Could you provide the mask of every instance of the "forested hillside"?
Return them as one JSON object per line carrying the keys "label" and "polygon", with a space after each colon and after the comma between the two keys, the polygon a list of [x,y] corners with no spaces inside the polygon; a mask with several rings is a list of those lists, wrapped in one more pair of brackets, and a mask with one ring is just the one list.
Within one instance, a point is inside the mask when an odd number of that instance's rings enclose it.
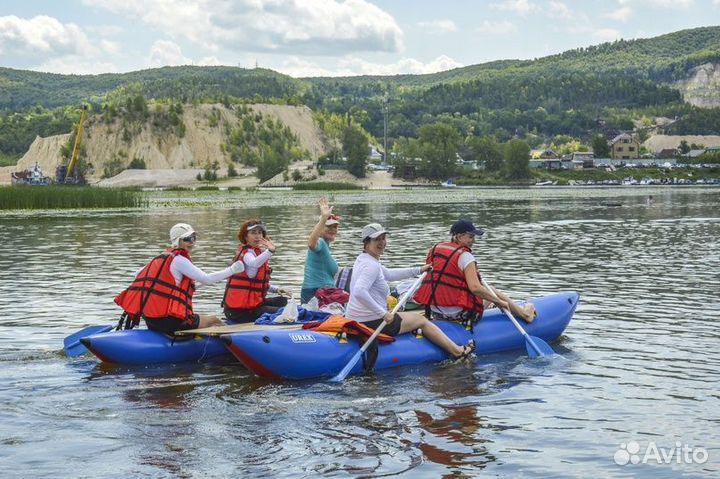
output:
{"label": "forested hillside", "polygon": [[699,109],[684,102],[676,83],[689,77],[694,68],[709,62],[720,62],[720,27],[706,27],[677,32],[649,39],[619,41],[578,49],[534,60],[503,60],[427,75],[402,75],[387,77],[308,78],[296,79],[268,70],[227,67],[169,67],[128,73],[87,76],[57,75],[0,68],[0,158],[18,158],[36,135],[67,133],[77,117],[77,106],[82,102],[89,103],[93,111],[105,113],[133,98],[184,103],[220,102],[226,105],[248,103],[305,104],[317,111],[338,115],[346,115],[378,139],[383,133],[386,108],[391,143],[402,137],[417,138],[422,127],[439,123],[450,126],[463,137],[491,135],[503,142],[515,137],[527,139],[531,145],[549,143],[556,135],[566,135],[587,142],[597,133],[611,135],[657,116],[676,119],[664,132],[679,134],[702,134],[720,131],[720,109]]}

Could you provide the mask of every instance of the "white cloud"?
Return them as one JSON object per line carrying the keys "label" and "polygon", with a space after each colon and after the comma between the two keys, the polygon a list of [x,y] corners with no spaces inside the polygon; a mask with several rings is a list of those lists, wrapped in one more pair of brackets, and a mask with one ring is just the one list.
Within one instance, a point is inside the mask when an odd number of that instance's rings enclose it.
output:
{"label": "white cloud", "polygon": [[694,4],[694,0],[646,0],[650,5],[656,7],[674,9],[687,9]]}
{"label": "white cloud", "polygon": [[451,33],[457,31],[457,27],[455,23],[451,20],[447,19],[439,20],[425,22],[419,22],[418,26],[424,29],[426,29],[431,33],[439,34],[442,33]]}
{"label": "white cloud", "polygon": [[490,8],[500,10],[508,11],[512,11],[522,16],[523,16],[536,11],[539,9],[536,4],[532,3],[528,0],[504,0],[499,3],[490,4]]}
{"label": "white cloud", "polygon": [[474,30],[482,34],[495,35],[504,35],[512,33],[516,31],[516,26],[512,23],[506,20],[498,22],[494,22],[486,20],[479,26]]}
{"label": "white cloud", "polygon": [[621,38],[620,32],[616,30],[607,28],[603,28],[593,31],[592,33],[594,37],[603,42],[607,42],[616,40]]}
{"label": "white cloud", "polygon": [[230,65],[230,63],[221,61],[217,57],[213,56],[209,56],[203,58],[197,62],[196,61],[196,65],[207,66],[215,66]]}
{"label": "white cloud", "polygon": [[[638,4],[639,3],[645,4],[646,8],[658,8],[687,10],[695,4],[695,0],[618,0],[619,5],[629,5],[632,3]],[[719,0],[712,0],[717,4]]]}
{"label": "white cloud", "polygon": [[212,51],[217,51],[223,48],[239,51],[295,52],[318,55],[365,51],[398,51],[402,49],[403,33],[391,15],[365,0],[347,0],[343,2],[327,0],[157,0],[150,2],[146,0],[82,0],[85,4],[104,9],[133,19],[137,19],[172,38],[183,37]]}
{"label": "white cloud", "polygon": [[573,15],[571,11],[568,6],[564,3],[559,1],[550,1],[548,4],[548,9],[547,13],[549,17],[553,18],[557,18],[565,20],[573,20]]}
{"label": "white cloud", "polygon": [[157,40],[152,46],[145,66],[152,67],[187,65],[192,64],[192,60],[183,56],[180,46],[171,41],[165,40]]}
{"label": "white cloud", "polygon": [[340,59],[335,69],[330,69],[297,57],[292,57],[275,69],[283,73],[296,77],[325,76],[386,75],[411,74],[427,74],[462,67],[462,64],[445,55],[442,55],[426,63],[412,58],[403,58],[394,63],[386,64],[370,62],[355,56],[347,56]]}
{"label": "white cloud", "polygon": [[120,43],[103,39],[99,41],[100,49],[109,55],[114,56],[118,56],[121,54],[122,50]]}
{"label": "white cloud", "polygon": [[603,17],[608,18],[612,20],[619,21],[625,23],[630,19],[634,13],[633,8],[625,6],[617,9],[609,13],[603,15]]}
{"label": "white cloud", "polygon": [[38,57],[73,54],[91,54],[94,50],[84,32],[75,23],[63,24],[53,17],[45,16],[37,16],[28,20],[14,16],[0,17],[0,55],[11,53],[16,55],[20,54]]}

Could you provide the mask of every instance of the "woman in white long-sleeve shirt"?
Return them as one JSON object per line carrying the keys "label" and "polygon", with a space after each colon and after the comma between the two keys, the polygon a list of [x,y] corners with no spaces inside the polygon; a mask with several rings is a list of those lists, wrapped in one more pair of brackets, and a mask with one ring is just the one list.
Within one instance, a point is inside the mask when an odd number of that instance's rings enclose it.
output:
{"label": "woman in white long-sleeve shirt", "polygon": [[285,292],[283,290],[270,284],[271,272],[269,261],[277,248],[268,236],[265,225],[258,219],[252,219],[243,223],[238,234],[238,238],[241,244],[234,261],[242,261],[245,267],[245,271],[232,276],[227,283],[223,304],[225,316],[229,321],[239,323],[252,322],[264,313],[273,313],[288,303],[285,297],[267,298],[267,293]]}
{"label": "woman in white long-sleeve shirt", "polygon": [[170,231],[171,248],[155,258],[136,273],[132,285],[115,298],[115,302],[122,307],[129,319],[126,323],[126,327],[137,324],[140,317],[144,318],[149,329],[171,334],[179,330],[200,328],[224,324],[217,317],[209,315],[199,315],[193,312],[192,299],[197,283],[209,284],[221,281],[245,269],[242,262],[234,262],[229,268],[213,273],[206,273],[194,265],[191,260],[191,253],[197,238],[196,231],[189,225],[182,222],[173,226]]}
{"label": "woman in white long-sleeve shirt", "polygon": [[388,323],[383,329],[383,333],[394,336],[418,329],[421,329],[426,338],[446,351],[454,358],[466,357],[473,352],[476,344],[472,340],[463,346],[457,345],[445,335],[443,331],[421,314],[414,312],[404,312],[393,316],[387,309],[387,297],[390,292],[388,281],[396,281],[412,277],[430,269],[431,265],[427,264],[421,267],[407,268],[385,268],[379,261],[387,245],[387,232],[380,224],[374,223],[365,226],[362,230],[364,250],[357,258],[354,264],[350,288],[350,299],[347,306],[346,316],[374,329],[384,321]]}

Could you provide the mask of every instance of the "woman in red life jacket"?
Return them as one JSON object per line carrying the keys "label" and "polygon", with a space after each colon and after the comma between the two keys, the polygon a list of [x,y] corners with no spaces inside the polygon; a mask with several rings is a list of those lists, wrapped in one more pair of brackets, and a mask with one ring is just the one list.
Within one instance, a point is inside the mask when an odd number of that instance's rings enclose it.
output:
{"label": "woman in red life jacket", "polygon": [[515,316],[520,317],[529,323],[534,320],[536,313],[534,306],[530,302],[521,308],[505,294],[494,288],[485,288],[481,283],[479,270],[471,249],[475,240],[483,235],[484,231],[476,228],[469,219],[461,219],[452,225],[450,241],[436,244],[428,252],[427,260],[433,267],[432,273],[427,276],[414,298],[416,302],[426,305],[426,313],[434,319],[469,320],[479,320],[485,308],[493,304],[503,308],[508,308]]}
{"label": "woman in red life jacket", "polygon": [[274,313],[279,309],[287,304],[287,299],[281,296],[273,298],[267,298],[267,293],[286,293],[286,291],[270,284],[272,270],[268,262],[277,248],[268,236],[265,225],[258,219],[250,219],[243,223],[238,234],[238,238],[241,244],[234,260],[244,263],[244,271],[234,275],[228,280],[223,301],[224,314],[227,320],[236,323],[254,322],[258,317],[265,313]]}
{"label": "woman in red life jacket", "polygon": [[149,329],[171,334],[179,330],[194,329],[224,324],[215,316],[198,315],[193,310],[192,299],[197,283],[209,284],[225,280],[234,274],[244,270],[243,262],[236,262],[224,270],[208,274],[192,264],[191,253],[197,238],[196,231],[189,225],[182,222],[173,226],[170,231],[170,239],[172,246],[138,271],[132,284],[115,298],[115,302],[132,318],[144,318]]}

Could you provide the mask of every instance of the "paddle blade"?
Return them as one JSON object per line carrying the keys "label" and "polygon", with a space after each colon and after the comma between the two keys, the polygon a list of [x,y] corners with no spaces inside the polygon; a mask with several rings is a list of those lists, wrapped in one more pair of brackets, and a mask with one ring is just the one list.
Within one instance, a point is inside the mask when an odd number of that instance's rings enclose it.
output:
{"label": "paddle blade", "polygon": [[362,349],[355,353],[355,354],[345,367],[335,376],[329,381],[333,382],[341,382],[347,377],[350,372],[360,359],[364,351]]}
{"label": "paddle blade", "polygon": [[548,345],[545,341],[538,337],[528,335],[526,338],[526,349],[528,353],[529,357],[533,358],[538,357],[542,357],[551,356],[555,354],[554,350]]}
{"label": "paddle blade", "polygon": [[69,336],[64,339],[64,350],[66,355],[72,358],[88,352],[87,348],[80,342],[81,339],[91,335],[110,331],[114,328],[112,325],[98,325],[87,327]]}

